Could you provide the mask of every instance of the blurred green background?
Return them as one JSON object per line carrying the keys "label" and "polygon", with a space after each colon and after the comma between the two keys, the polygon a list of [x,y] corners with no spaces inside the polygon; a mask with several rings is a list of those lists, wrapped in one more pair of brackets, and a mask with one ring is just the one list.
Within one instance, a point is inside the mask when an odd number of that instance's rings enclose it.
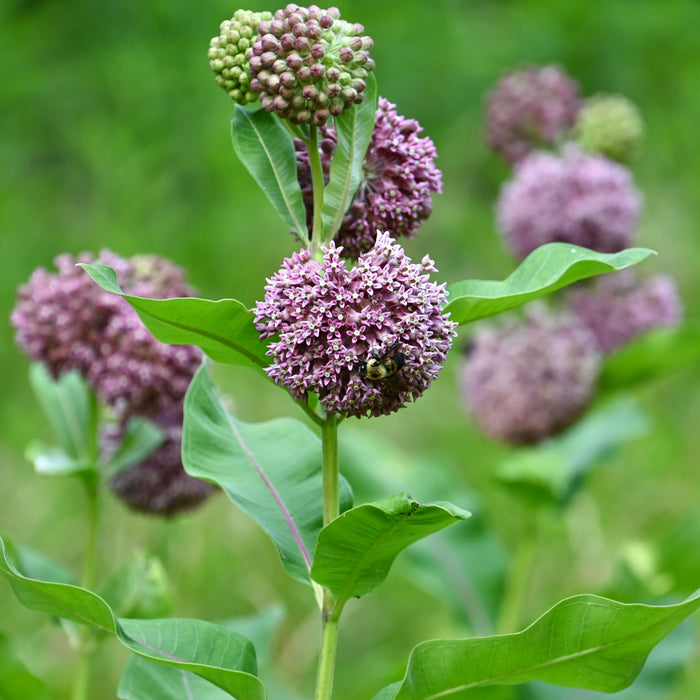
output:
{"label": "blurred green background", "polygon": [[[234,155],[228,130],[233,105],[214,83],[206,57],[209,39],[237,7],[221,0],[111,0],[4,0],[0,7],[0,289],[2,392],[0,396],[0,532],[78,570],[83,535],[82,494],[77,483],[37,477],[22,455],[28,441],[49,436],[28,385],[28,363],[14,345],[8,320],[18,285],[60,253],[110,249],[122,255],[157,252],[188,268],[189,281],[207,298],[236,297],[251,306],[294,242]],[[380,93],[398,105],[399,113],[417,118],[437,145],[445,192],[434,199],[434,215],[406,249],[416,259],[429,252],[445,281],[504,277],[515,267],[494,230],[493,206],[509,170],[486,150],[481,138],[483,96],[503,72],[524,63],[559,63],[581,84],[583,93],[620,92],[636,102],[644,116],[648,135],[634,175],[646,201],[638,242],[661,252],[643,270],[670,272],[677,280],[689,320],[699,317],[698,250],[700,239],[700,4],[695,0],[430,0],[338,1],[344,19],[362,22],[373,39]],[[675,600],[700,586],[699,387],[697,368],[689,368],[636,394],[653,421],[650,434],[627,445],[589,478],[586,491],[545,534],[522,621],[529,622],[563,596],[580,592],[611,592],[629,601],[666,595]],[[254,524],[218,495],[201,510],[168,522],[130,514],[112,498],[106,504],[101,562],[104,576],[140,546],[160,555],[175,585],[174,615],[216,620],[252,614],[281,599],[287,614],[272,644],[280,679],[303,698],[312,694],[318,620],[308,589],[286,578],[273,547]],[[341,430],[354,459],[358,497],[369,499],[406,489],[417,499],[445,498],[478,512],[480,526],[508,540],[520,517],[492,476],[492,468],[508,451],[475,432],[461,406],[455,381],[466,330],[435,387],[418,402],[390,418],[346,423]],[[349,607],[341,629],[337,698],[366,698],[401,675],[409,650],[424,637],[468,633],[464,623],[410,556],[404,556],[379,592]],[[13,639],[32,670],[50,683],[56,698],[68,697],[73,656],[59,632],[40,615],[24,610],[0,581],[0,630]],[[216,374],[241,418],[260,421],[284,414],[303,417],[285,396],[247,371],[221,367]],[[127,654],[109,641],[97,661],[93,697],[112,697]],[[677,700],[700,697],[699,651],[694,651],[672,690],[653,697]],[[663,552],[656,560],[633,556],[632,575],[619,574],[630,552]],[[488,550],[479,566],[488,571],[495,553]],[[384,490],[377,492],[367,474],[373,472]],[[640,583],[633,573],[641,567],[650,575]],[[277,9],[252,1],[246,9]]]}

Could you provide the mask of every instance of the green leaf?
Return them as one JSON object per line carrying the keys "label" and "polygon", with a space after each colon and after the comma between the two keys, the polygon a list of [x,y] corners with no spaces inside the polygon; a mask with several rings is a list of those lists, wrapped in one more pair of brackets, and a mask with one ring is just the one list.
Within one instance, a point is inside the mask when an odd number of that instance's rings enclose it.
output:
{"label": "green leaf", "polygon": [[[30,368],[30,382],[43,411],[47,417],[68,461],[81,462],[95,468],[97,424],[98,419],[97,403],[93,393],[77,370],[65,372],[56,381],[51,377],[42,363],[33,363]],[[54,461],[47,457],[48,462]]]}
{"label": "green leaf", "polygon": [[122,296],[134,309],[146,326],[157,339],[164,343],[197,345],[213,360],[227,364],[248,366],[260,371],[265,376],[262,370],[270,361],[265,355],[266,345],[260,339],[254,323],[254,313],[237,300],[225,299],[214,301],[196,298],[151,299],[133,296],[122,292],[113,269],[100,264],[82,266],[97,284],[107,291]]}
{"label": "green leaf", "polygon": [[308,238],[306,223],[306,212],[297,175],[296,155],[292,137],[276,116],[261,109],[253,110],[236,105],[232,125],[232,135],[234,147],[239,158],[261,188],[288,227],[302,238]]}
{"label": "green leaf", "polygon": [[22,662],[6,636],[0,633],[0,699],[5,700],[48,700],[48,695],[46,689],[42,682],[31,673]]}
{"label": "green leaf", "polygon": [[6,577],[18,600],[27,608],[93,627],[116,638],[132,652],[156,662],[193,672],[241,700],[264,700],[266,694],[257,676],[254,649],[249,641],[226,628],[199,620],[174,619],[164,620],[139,620],[117,619],[111,609],[103,599],[88,590],[70,585],[27,578],[18,571],[8,558],[5,542],[0,537],[0,575]]}
{"label": "green leaf", "polygon": [[697,362],[700,357],[700,324],[689,324],[675,329],[659,329],[645,333],[606,357],[599,383],[602,392],[612,392],[630,388],[665,375]]}
{"label": "green leaf", "polygon": [[323,237],[325,241],[336,233],[362,179],[364,160],[375,125],[377,105],[377,88],[374,74],[369,74],[363,102],[345,111],[333,120],[337,136],[337,146],[331,162],[330,177],[328,184],[324,189],[322,216],[323,222]]}
{"label": "green leaf", "polygon": [[110,605],[113,611],[121,617],[149,619],[163,617],[171,613],[172,606],[172,598],[166,572],[160,560],[154,556],[139,550],[130,560],[111,575],[102,590],[102,596]]}
{"label": "green leaf", "polygon": [[175,667],[160,665],[137,655],[132,655],[127,664],[118,687],[118,697],[123,700],[181,700],[186,697],[198,700],[230,700],[230,694],[205,680],[191,673]]}
{"label": "green leaf", "polygon": [[406,673],[394,700],[431,700],[435,698],[482,698],[482,688],[494,685],[513,685],[538,680],[557,685],[614,693],[630,685],[639,673],[651,649],[700,605],[700,595],[675,605],[659,606],[623,603],[593,595],[579,595],[562,600],[522,632],[481,638],[436,640],[420,643],[412,652]]}
{"label": "green leaf", "polygon": [[467,280],[450,285],[448,289],[450,300],[445,309],[453,321],[464,324],[512,309],[585,278],[625,268],[638,263],[655,253],[648,249],[634,248],[611,254],[604,254],[573,245],[558,242],[544,245],[534,250],[509,277],[502,281]]}
{"label": "green leaf", "polygon": [[620,399],[597,407],[565,432],[537,446],[517,450],[497,468],[497,478],[522,492],[524,488],[529,488],[532,495],[544,496],[546,500],[561,501],[570,498],[581,481],[582,477],[623,444],[646,433],[648,429],[648,420],[635,403],[627,399]]}
{"label": "green leaf", "polygon": [[47,446],[40,442],[34,441],[28,445],[25,451],[25,458],[34,465],[34,469],[37,473],[49,476],[60,476],[77,475],[95,472],[95,467],[94,461],[83,458],[77,459],[71,457],[61,448],[53,446]]}
{"label": "green leaf", "polygon": [[[260,424],[246,424],[227,414],[205,366],[195,374],[186,396],[182,454],[184,467],[190,475],[211,481],[221,486],[233,502],[256,521],[268,534],[278,547],[284,566],[294,578],[308,583],[311,557],[322,522],[321,444],[319,438],[303,424],[290,418],[283,418]],[[347,481],[340,479],[340,501],[342,510],[350,506],[352,497]]]}
{"label": "green leaf", "polygon": [[158,426],[148,419],[138,416],[134,416],[128,421],[120,443],[116,450],[103,466],[103,473],[106,479],[111,478],[121,471],[143,460],[155,450],[163,441],[164,437],[163,433]]}
{"label": "green leaf", "polygon": [[362,505],[347,511],[321,530],[318,539],[311,575],[314,580],[332,591],[340,607],[351,597],[364,595],[373,590],[384,581],[397,555],[404,549],[413,543],[470,516],[468,512],[449,504],[420,505],[402,493],[377,502]]}

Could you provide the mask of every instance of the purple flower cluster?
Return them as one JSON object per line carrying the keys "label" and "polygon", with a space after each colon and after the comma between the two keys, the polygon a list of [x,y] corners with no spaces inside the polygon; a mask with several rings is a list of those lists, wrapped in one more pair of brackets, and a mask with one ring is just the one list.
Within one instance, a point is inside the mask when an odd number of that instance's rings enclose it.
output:
{"label": "purple flower cluster", "polygon": [[[83,254],[76,258],[64,254],[55,259],[58,275],[40,268],[33,273],[28,283],[19,288],[17,303],[10,319],[16,330],[16,341],[31,360],[43,362],[55,378],[68,369],[75,369],[83,375],[101,400],[112,408],[122,420],[134,415],[150,416],[182,400],[192,377],[201,361],[201,352],[194,346],[169,346],[155,340],[126,301],[100,289],[76,263],[93,261],[92,255]],[[127,260],[104,250],[96,261],[113,267],[124,290],[135,295],[159,298],[190,295],[191,291],[184,282],[181,270],[166,260],[152,256],[142,256]]]}
{"label": "purple flower cluster", "polygon": [[556,66],[534,67],[520,69],[501,78],[487,96],[485,112],[485,137],[488,144],[508,162],[515,163],[527,156],[533,149],[548,145],[554,145],[574,124],[579,107],[578,84]]}
{"label": "purple flower cluster", "polygon": [[672,327],[678,324],[682,317],[682,305],[677,293],[675,282],[667,275],[655,275],[640,282],[630,270],[598,278],[589,289],[579,288],[571,292],[568,298],[569,307],[576,315],[594,334],[602,351],[609,352],[623,345],[649,329],[664,327]]}
{"label": "purple flower cluster", "polygon": [[483,327],[476,335],[461,369],[460,380],[465,404],[476,423],[490,437],[513,444],[534,444],[556,434],[577,420],[586,408],[593,394],[600,364],[600,354],[594,334],[572,316],[551,316],[542,309],[521,322],[511,322],[499,327]]}
{"label": "purple flower cluster", "polygon": [[518,257],[524,258],[537,247],[550,242],[561,241],[589,248],[601,252],[616,252],[628,246],[633,239],[642,204],[642,197],[633,184],[630,173],[625,167],[599,155],[584,154],[574,147],[570,147],[560,156],[545,152],[533,153],[516,166],[514,177],[503,186],[497,205],[498,226],[510,250]]}
{"label": "purple flower cluster", "polygon": [[[423,129],[416,120],[403,117],[397,113],[396,106],[380,96],[373,131],[363,164],[363,179],[334,239],[337,246],[342,247],[342,256],[352,260],[373,247],[378,231],[387,231],[395,238],[403,236],[409,239],[415,236],[419,228],[432,212],[431,194],[442,192],[442,174],[435,164],[437,152],[432,139],[420,136]],[[313,199],[307,152],[301,140],[296,140],[298,173],[307,210],[308,221],[311,222],[313,214]],[[328,175],[336,144],[336,133],[332,127],[322,127],[319,151],[325,177]]]}
{"label": "purple flower cluster", "polygon": [[[184,471],[181,461],[181,450],[183,423],[183,408],[181,403],[154,416],[153,420],[163,433],[164,441],[146,459],[118,473],[110,482],[111,490],[133,510],[155,515],[170,516],[196,507],[206,499],[216,488],[213,484],[190,476]],[[108,454],[116,449],[121,441],[123,433],[121,428],[116,427],[103,432],[102,437],[102,449]]]}
{"label": "purple flower cluster", "polygon": [[121,426],[133,415],[145,416],[164,427],[167,441],[146,460],[116,477],[118,496],[128,492],[127,504],[149,512],[170,514],[199,501],[211,488],[185,475],[180,458],[183,399],[192,377],[201,362],[202,352],[194,346],[163,345],[152,336],[126,301],[99,288],[76,262],[98,262],[114,268],[123,290],[134,295],[153,298],[190,296],[193,292],[185,283],[182,270],[166,260],[155,256],[136,256],[128,260],[104,250],[95,261],[89,253],[78,256],[61,255],[55,259],[57,275],[41,268],[33,273],[28,283],[19,287],[17,303],[11,316],[18,344],[31,360],[42,362],[54,378],[69,370],[79,371],[101,400],[112,409]]}
{"label": "purple flower cluster", "polygon": [[314,391],[327,411],[344,416],[376,416],[391,413],[420,396],[436,377],[451,346],[457,324],[448,320],[441,310],[446,298],[444,286],[430,281],[428,273],[436,270],[427,255],[420,264],[414,264],[387,233],[381,233],[371,250],[359,256],[356,266],[348,269],[334,243],[323,249],[323,261],[312,260],[309,249],[294,253],[268,282],[264,301],[257,303],[256,322],[262,338],[275,337],[267,350],[274,360],[266,371],[277,382],[287,387],[295,399],[304,400]]}
{"label": "purple flower cluster", "polygon": [[332,116],[339,116],[345,109],[363,101],[367,75],[374,69],[374,62],[368,54],[373,43],[371,38],[364,35],[364,27],[360,24],[351,24],[341,19],[339,10],[334,7],[324,11],[314,4],[306,8],[290,3],[282,10],[276,11],[272,20],[263,20],[258,25],[258,34],[248,59],[252,78],[250,84],[252,90],[260,94],[260,100],[263,108],[295,123],[306,123],[321,126]]}

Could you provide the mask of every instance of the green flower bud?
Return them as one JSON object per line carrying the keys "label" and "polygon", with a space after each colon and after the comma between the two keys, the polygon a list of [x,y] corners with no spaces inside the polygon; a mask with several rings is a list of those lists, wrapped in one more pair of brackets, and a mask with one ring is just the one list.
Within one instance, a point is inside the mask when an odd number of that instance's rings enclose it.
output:
{"label": "green flower bud", "polygon": [[244,105],[257,100],[258,96],[250,87],[251,73],[248,61],[260,21],[272,19],[272,12],[255,12],[244,10],[237,10],[231,19],[221,23],[219,35],[211,39],[208,54],[210,66],[216,75],[215,82],[224,89],[235,102]]}
{"label": "green flower bud", "polygon": [[628,99],[620,95],[596,95],[586,101],[579,113],[575,129],[576,139],[584,149],[590,152],[596,152],[622,163],[628,164],[637,156],[643,136],[643,120],[637,107]]}

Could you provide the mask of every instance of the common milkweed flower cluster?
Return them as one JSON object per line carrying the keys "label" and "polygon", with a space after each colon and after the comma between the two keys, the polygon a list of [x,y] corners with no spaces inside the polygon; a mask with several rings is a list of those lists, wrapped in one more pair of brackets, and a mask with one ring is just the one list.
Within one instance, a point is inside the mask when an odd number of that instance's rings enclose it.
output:
{"label": "common milkweed flower cluster", "polygon": [[554,314],[540,307],[521,321],[510,320],[499,327],[485,325],[475,334],[460,372],[460,381],[470,411],[480,428],[488,435],[496,439],[515,444],[536,443],[563,430],[580,417],[591,400],[600,366],[601,354],[595,335],[572,314]]}
{"label": "common milkweed flower cluster", "polygon": [[[392,413],[409,401],[417,399],[437,376],[452,342],[456,325],[441,312],[446,296],[445,287],[429,280],[429,273],[437,270],[426,255],[420,264],[412,263],[401,247],[385,232],[379,234],[372,250],[359,255],[356,266],[348,267],[333,241],[323,251],[323,261],[313,260],[308,248],[293,254],[267,283],[265,299],[256,305],[256,321],[262,338],[275,338],[268,346],[273,362],[266,371],[276,381],[284,385],[297,400],[305,401],[310,391],[316,393],[326,411],[345,416],[375,416]],[[383,361],[400,352],[403,366],[377,381],[363,375],[362,364],[378,358]]]}
{"label": "common milkweed flower cluster", "polygon": [[504,185],[497,206],[498,226],[509,249],[519,258],[524,258],[537,247],[555,241],[571,243],[602,252],[616,252],[630,245],[634,237],[642,206],[642,197],[633,184],[631,174],[625,167],[600,155],[584,153],[573,144],[560,155],[544,152],[534,152],[516,166],[513,178]]}
{"label": "common milkweed flower cluster", "polygon": [[[126,259],[105,250],[95,259],[87,252],[75,257],[65,254],[55,258],[56,274],[41,267],[34,271],[29,281],[18,289],[17,302],[10,318],[16,330],[16,342],[31,360],[42,363],[55,379],[70,369],[79,372],[102,402],[111,409],[119,424],[117,431],[106,431],[104,448],[111,451],[127,420],[135,415],[145,417],[165,426],[164,441],[145,463],[137,464],[117,477],[118,482],[141,483],[142,493],[136,500],[126,497],[135,490],[117,491],[130,506],[150,512],[173,514],[184,504],[193,505],[212,490],[184,473],[179,456],[182,421],[182,403],[191,379],[201,362],[202,352],[194,346],[162,344],[154,338],[125,300],[98,288],[77,263],[99,262],[113,267],[124,290],[137,296],[164,298],[192,295],[192,290],[185,282],[182,270],[162,257],[145,255]],[[168,502],[161,497],[158,505],[148,497],[156,491],[178,493],[177,499]],[[180,494],[188,489],[198,495],[191,500],[183,499]]]}
{"label": "common milkweed flower cluster", "polygon": [[[408,239],[415,237],[419,228],[432,212],[432,194],[442,192],[442,173],[436,166],[437,151],[432,139],[421,135],[423,129],[417,121],[398,114],[396,105],[381,96],[378,101],[374,128],[364,160],[362,180],[334,240],[345,258],[355,259],[374,245],[378,231],[388,231],[393,238],[404,237]],[[298,173],[307,210],[307,221],[311,222],[313,214],[313,197],[309,167],[308,151],[301,139],[295,139]],[[319,151],[325,177],[329,174],[337,140],[334,127],[326,126],[321,129]]]}

